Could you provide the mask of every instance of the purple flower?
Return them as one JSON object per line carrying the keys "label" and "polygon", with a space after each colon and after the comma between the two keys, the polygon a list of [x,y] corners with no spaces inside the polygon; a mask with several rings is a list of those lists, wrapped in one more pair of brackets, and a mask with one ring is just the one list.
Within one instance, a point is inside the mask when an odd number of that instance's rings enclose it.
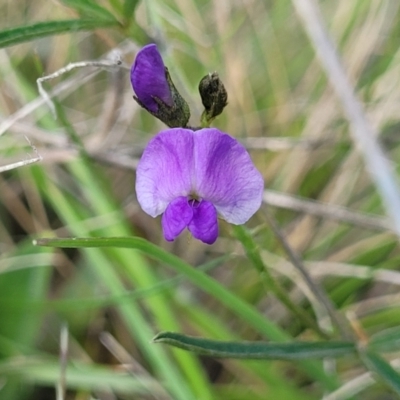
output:
{"label": "purple flower", "polygon": [[185,127],[189,121],[190,115],[190,109],[186,102],[179,93],[175,87],[167,69],[155,44],[149,44],[141,49],[137,54],[135,61],[131,69],[131,83],[136,96],[133,97],[143,108],[170,127]]}
{"label": "purple flower", "polygon": [[262,176],[253,164],[247,151],[239,142],[230,136],[214,128],[208,128],[195,131],[182,128],[163,130],[149,142],[137,167],[136,191],[138,200],[143,210],[153,217],[163,214],[162,225],[165,240],[172,241],[187,227],[194,237],[208,244],[214,243],[218,235],[217,214],[232,224],[243,224],[258,210],[261,204],[264,184]]}
{"label": "purple flower", "polygon": [[141,49],[137,54],[135,61],[131,69],[131,80],[132,86],[138,98],[145,108],[153,112],[158,112],[158,105],[154,98],[156,97],[171,107],[173,104],[172,96],[166,76],[165,67],[161,56],[155,44],[149,44]]}

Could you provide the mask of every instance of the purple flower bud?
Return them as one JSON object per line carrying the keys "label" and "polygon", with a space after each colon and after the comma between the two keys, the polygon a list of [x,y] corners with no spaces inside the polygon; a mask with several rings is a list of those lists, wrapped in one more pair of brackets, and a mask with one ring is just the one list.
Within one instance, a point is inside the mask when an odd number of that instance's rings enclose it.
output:
{"label": "purple flower bud", "polygon": [[171,92],[167,81],[164,63],[158,50],[156,44],[149,44],[141,49],[137,54],[135,61],[131,69],[131,81],[133,89],[138,99],[145,108],[153,112],[157,112],[159,107],[157,103],[154,99],[156,97],[171,107],[173,104]]}
{"label": "purple flower bud", "polygon": [[177,128],[163,131],[151,140],[145,150],[137,168],[136,191],[139,203],[144,211],[154,217],[163,214],[162,221],[163,232],[166,240],[172,241],[187,227],[194,237],[208,244],[214,243],[218,235],[218,215],[232,224],[243,224],[258,210],[261,204],[264,185],[263,178],[254,165],[246,149],[234,138],[214,128],[208,128],[195,131],[189,129]]}
{"label": "purple flower bud", "polygon": [[131,83],[136,96],[133,97],[139,104],[154,116],[170,127],[185,127],[189,121],[190,115],[190,110],[186,102],[179,93],[175,87],[169,74],[168,70],[164,65],[162,58],[155,44],[149,44],[141,49],[137,54],[135,61],[131,69]]}

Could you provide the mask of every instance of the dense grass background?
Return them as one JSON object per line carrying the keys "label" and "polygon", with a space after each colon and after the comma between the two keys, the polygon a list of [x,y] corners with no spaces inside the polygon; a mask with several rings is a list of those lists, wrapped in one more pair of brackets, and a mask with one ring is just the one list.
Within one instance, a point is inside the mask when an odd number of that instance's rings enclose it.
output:
{"label": "dense grass background", "polygon": [[[146,1],[121,0],[3,1],[0,5],[0,176],[0,398],[9,400],[52,399],[219,399],[238,400],[271,399],[398,399],[400,378],[385,360],[399,368],[400,308],[400,247],[380,197],[351,135],[348,119],[290,0],[160,0]],[[221,220],[221,237],[210,247],[183,235],[173,243],[164,242],[159,221],[148,216],[138,207],[134,192],[135,168],[144,146],[163,126],[133,102],[128,70],[138,49],[149,42],[157,42],[175,83],[191,106],[193,126],[197,124],[202,111],[197,84],[206,73],[217,70],[228,91],[229,105],[213,125],[243,141],[266,180],[265,204],[244,228],[236,229]],[[345,68],[365,112],[397,174],[399,157],[400,63],[398,48],[400,33],[400,3],[396,0],[318,1],[323,19],[338,49]],[[361,348],[360,353],[320,360],[247,360],[201,356],[150,340],[163,330],[212,339],[258,341],[350,341]],[[144,244],[140,250],[110,247],[67,249],[34,246],[32,240],[45,237],[123,237],[141,236],[159,247]],[[100,60],[111,65],[117,48],[124,64],[106,69],[91,66],[74,69],[42,84],[52,94],[57,116],[56,120],[38,92],[36,80],[75,62]],[[381,356],[361,350],[370,341],[387,350]],[[322,295],[298,272],[302,265],[323,291]],[[23,167],[16,163],[37,157],[37,152],[43,160]]]}

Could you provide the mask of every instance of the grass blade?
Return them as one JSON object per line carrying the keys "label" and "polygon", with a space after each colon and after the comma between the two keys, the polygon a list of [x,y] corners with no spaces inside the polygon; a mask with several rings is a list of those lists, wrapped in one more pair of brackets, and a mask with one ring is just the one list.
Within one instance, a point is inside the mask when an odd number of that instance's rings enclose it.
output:
{"label": "grass blade", "polygon": [[379,332],[370,338],[369,344],[369,348],[379,352],[387,352],[398,351],[400,348],[400,329],[398,326]]}
{"label": "grass blade", "polygon": [[92,1],[88,0],[61,0],[64,4],[76,10],[83,16],[91,18],[95,17],[105,19],[114,19],[113,14],[106,9],[102,7],[98,4]]}
{"label": "grass blade", "polygon": [[[44,238],[35,240],[33,244],[45,246],[69,248],[88,247],[115,247],[136,249],[142,251],[150,257],[171,266],[178,272],[183,274],[189,280],[197,286],[217,299],[223,304],[234,312],[262,334],[272,340],[283,342],[292,339],[289,335],[275,324],[262,315],[252,306],[243,301],[213,279],[201,272],[195,269],[178,257],[141,238],[135,237],[112,237],[108,238],[78,238],[60,239]],[[311,364],[308,360],[303,362],[303,368],[312,376],[324,383],[328,388],[333,388],[337,385],[331,378],[326,375],[319,365]]]}
{"label": "grass blade", "polygon": [[195,269],[181,259],[151,243],[141,238],[135,237],[112,237],[108,238],[77,238],[61,239],[45,238],[35,240],[34,244],[42,246],[59,247],[63,248],[108,247],[137,249],[144,252],[152,258],[160,261],[172,267],[178,272],[183,274],[191,281],[200,288],[216,297],[223,303],[237,312],[245,319],[247,320],[262,333],[273,340],[286,340],[290,338],[283,331],[263,317],[249,305],[243,302],[208,276]]}
{"label": "grass blade", "polygon": [[0,48],[9,46],[48,36],[77,31],[88,31],[100,28],[104,28],[116,26],[120,24],[114,19],[75,19],[71,20],[62,20],[58,21],[42,22],[30,25],[18,27],[6,30],[0,31]]}
{"label": "grass blade", "polygon": [[185,335],[171,332],[161,332],[153,340],[154,343],[163,343],[199,354],[217,358],[265,359],[280,360],[293,360],[317,358],[332,357],[338,357],[356,353],[356,348],[354,344],[350,342],[301,342],[279,343],[255,342],[238,342],[213,340]]}
{"label": "grass blade", "polygon": [[400,374],[385,360],[377,354],[371,351],[368,351],[363,354],[363,359],[365,363],[370,370],[374,372],[390,387],[400,396]]}
{"label": "grass blade", "polygon": [[[79,390],[102,390],[108,392],[115,392],[119,394],[135,394],[139,396],[144,396],[150,393],[158,395],[166,395],[157,381],[146,377],[142,377],[138,378],[124,371],[120,371],[106,367],[84,363],[75,360],[74,363],[68,364],[66,379],[69,388]],[[0,374],[6,378],[17,378],[21,383],[26,381],[50,387],[54,387],[58,379],[59,371],[59,360],[52,357],[29,357],[17,357],[0,361]]]}
{"label": "grass blade", "polygon": [[310,0],[292,0],[294,5],[313,44],[323,66],[332,85],[342,103],[344,111],[350,124],[354,144],[362,152],[367,170],[374,181],[391,220],[396,234],[400,237],[400,193],[398,180],[380,144],[377,139],[378,135],[370,123],[368,122],[360,102],[356,97],[352,86],[339,59],[334,45],[326,30],[316,3]]}
{"label": "grass blade", "polygon": [[125,0],[123,6],[123,11],[124,17],[126,20],[131,19],[133,19],[133,14],[139,1],[137,0]]}

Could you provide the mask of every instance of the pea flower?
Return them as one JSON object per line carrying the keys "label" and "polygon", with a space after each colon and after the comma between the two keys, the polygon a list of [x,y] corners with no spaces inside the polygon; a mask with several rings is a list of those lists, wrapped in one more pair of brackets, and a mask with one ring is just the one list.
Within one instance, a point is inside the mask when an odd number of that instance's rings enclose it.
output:
{"label": "pea flower", "polygon": [[138,103],[143,108],[170,127],[182,127],[187,125],[190,117],[190,109],[186,102],[175,87],[167,69],[164,65],[162,58],[155,44],[150,44],[145,46],[138,52],[134,63],[131,69],[131,81],[132,87],[136,95],[134,98]]}
{"label": "pea flower", "polygon": [[232,224],[243,224],[258,210],[261,204],[264,183],[261,175],[254,165],[247,151],[237,140],[215,128],[206,128],[195,131],[183,128],[175,128],[162,131],[151,140],[146,148],[138,165],[136,179],[136,192],[139,203],[144,211],[152,217],[162,214],[162,227],[164,236],[167,241],[173,241],[186,227],[196,239],[208,244],[214,243],[218,235],[218,215]]}

